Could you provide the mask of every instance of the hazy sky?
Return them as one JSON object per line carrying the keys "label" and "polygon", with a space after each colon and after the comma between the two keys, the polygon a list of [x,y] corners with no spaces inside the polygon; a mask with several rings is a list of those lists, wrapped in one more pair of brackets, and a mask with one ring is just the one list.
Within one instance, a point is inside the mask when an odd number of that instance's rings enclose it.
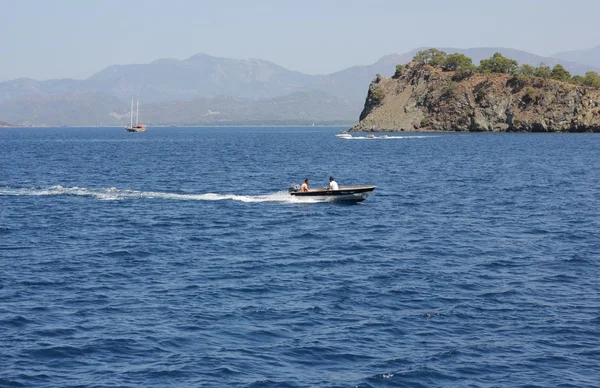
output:
{"label": "hazy sky", "polygon": [[0,79],[26,77],[38,79],[61,78],[85,78],[111,64],[147,63],[159,58],[169,57],[183,59],[200,52],[215,56],[265,59],[291,69],[313,74],[333,72],[356,64],[369,64],[390,53],[402,53],[417,47],[430,46],[460,47],[497,46],[520,49],[543,55],[570,49],[589,48],[600,44],[600,31],[598,24],[600,0],[371,0],[305,0],[299,1],[277,0],[26,0],[0,0]]}

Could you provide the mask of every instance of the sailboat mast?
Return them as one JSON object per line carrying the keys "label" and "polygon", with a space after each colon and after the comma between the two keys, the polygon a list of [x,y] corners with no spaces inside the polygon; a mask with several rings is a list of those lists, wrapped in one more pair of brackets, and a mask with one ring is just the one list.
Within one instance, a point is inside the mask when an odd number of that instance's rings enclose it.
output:
{"label": "sailboat mast", "polygon": [[137,101],[136,116],[136,127],[139,123],[139,100]]}
{"label": "sailboat mast", "polygon": [[131,117],[130,122],[130,128],[134,127],[133,126],[133,100],[131,100],[131,108],[130,113]]}

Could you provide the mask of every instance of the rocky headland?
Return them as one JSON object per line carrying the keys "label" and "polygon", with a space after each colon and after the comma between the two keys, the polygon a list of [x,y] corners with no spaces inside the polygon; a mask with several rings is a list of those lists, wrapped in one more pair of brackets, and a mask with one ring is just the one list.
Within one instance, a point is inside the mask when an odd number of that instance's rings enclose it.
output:
{"label": "rocky headland", "polygon": [[360,116],[360,122],[349,130],[354,131],[392,132],[405,131],[429,131],[516,132],[520,131],[535,132],[600,132],[600,89],[577,84],[558,80],[547,77],[519,74],[515,71],[503,73],[487,73],[475,71],[448,71],[440,67],[414,61],[404,66],[399,66],[395,75],[389,78],[378,75],[370,85],[364,108]]}

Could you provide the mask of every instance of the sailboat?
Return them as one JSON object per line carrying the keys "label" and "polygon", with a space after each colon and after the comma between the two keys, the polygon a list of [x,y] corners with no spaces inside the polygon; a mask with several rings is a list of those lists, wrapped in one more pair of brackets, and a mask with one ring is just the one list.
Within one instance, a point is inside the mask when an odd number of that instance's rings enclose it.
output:
{"label": "sailboat", "polygon": [[124,128],[129,132],[145,132],[147,129],[146,125],[142,124],[139,123],[139,101],[137,101],[136,119],[136,123],[134,127],[133,120],[133,99],[131,102],[131,117],[130,126]]}

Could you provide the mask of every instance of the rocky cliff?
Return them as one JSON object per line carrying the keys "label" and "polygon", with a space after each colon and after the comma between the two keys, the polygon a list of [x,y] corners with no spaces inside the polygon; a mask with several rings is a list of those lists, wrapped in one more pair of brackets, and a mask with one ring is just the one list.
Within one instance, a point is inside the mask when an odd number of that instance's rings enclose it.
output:
{"label": "rocky cliff", "polygon": [[391,78],[378,76],[371,84],[360,120],[350,131],[521,131],[544,132],[600,132],[600,91],[590,88],[553,80],[529,76],[515,76],[508,74],[474,74],[467,76],[412,62]]}

